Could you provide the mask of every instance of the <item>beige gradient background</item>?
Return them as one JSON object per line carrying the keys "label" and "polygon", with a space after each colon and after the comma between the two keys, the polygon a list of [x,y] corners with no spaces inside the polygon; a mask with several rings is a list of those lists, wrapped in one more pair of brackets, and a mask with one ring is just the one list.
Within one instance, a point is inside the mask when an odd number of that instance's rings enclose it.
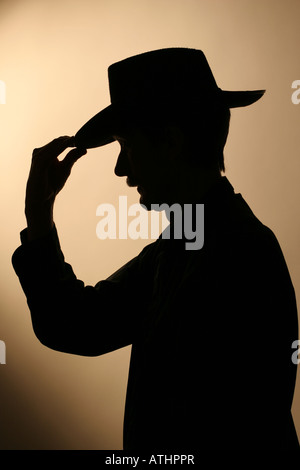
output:
{"label": "beige gradient background", "polygon": [[[285,255],[298,299],[300,295],[299,153],[300,145],[300,106],[292,103],[292,82],[300,78],[299,46],[300,40],[300,0],[0,0],[0,79],[6,83],[6,104],[0,104],[1,226],[0,237],[1,275],[0,339],[6,342],[7,365],[0,365],[0,449],[122,449],[122,427],[130,348],[126,348],[98,358],[87,358],[58,353],[42,346],[34,336],[25,299],[11,265],[11,255],[19,243],[19,232],[26,225],[23,210],[25,186],[33,147],[41,146],[59,135],[73,135],[84,122],[109,103],[107,67],[114,62],[134,54],[161,47],[182,46],[204,49],[220,88],[229,89],[267,89],[266,95],[260,102],[246,109],[233,110],[230,135],[226,149],[226,174],[237,192],[241,192],[257,216],[275,232]],[[117,203],[119,195],[128,195],[129,204],[139,202],[136,190],[127,188],[124,178],[115,178],[113,171],[118,153],[118,144],[114,143],[106,147],[90,151],[73,169],[72,176],[57,201],[55,218],[66,259],[71,263],[78,277],[90,285],[107,276],[138,253],[148,242],[144,240],[114,240],[100,241],[96,236],[96,208],[101,202]],[[300,437],[300,383],[298,378],[293,407],[294,420]],[[273,338],[265,338],[269,345],[269,356],[263,360],[272,362]],[[241,352],[246,346],[241,332]]]}

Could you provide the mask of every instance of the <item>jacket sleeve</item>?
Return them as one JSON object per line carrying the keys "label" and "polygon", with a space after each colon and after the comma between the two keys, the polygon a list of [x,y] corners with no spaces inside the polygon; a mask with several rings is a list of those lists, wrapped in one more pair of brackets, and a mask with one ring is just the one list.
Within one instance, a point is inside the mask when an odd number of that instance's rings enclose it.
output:
{"label": "jacket sleeve", "polygon": [[83,281],[77,279],[70,264],[66,263],[61,249],[55,226],[46,236],[34,241],[27,241],[27,233],[26,228],[21,234],[22,245],[17,248],[12,257],[12,263],[26,297],[31,314],[33,329],[38,339],[46,346],[59,351],[81,355],[96,356],[131,344],[138,331],[143,316],[145,293],[149,287],[142,273],[141,262],[145,250],[138,256],[129,262],[107,279],[101,281],[94,286],[85,286]]}

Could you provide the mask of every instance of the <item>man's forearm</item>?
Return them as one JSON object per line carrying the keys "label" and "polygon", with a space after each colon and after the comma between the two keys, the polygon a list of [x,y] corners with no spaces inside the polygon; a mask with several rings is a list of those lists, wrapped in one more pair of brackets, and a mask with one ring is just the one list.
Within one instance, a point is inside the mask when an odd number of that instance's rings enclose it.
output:
{"label": "man's forearm", "polygon": [[28,231],[27,229],[28,241],[34,240],[46,235],[47,233],[51,231],[54,225],[53,216],[53,204],[50,208],[41,210],[26,214]]}
{"label": "man's forearm", "polygon": [[[139,268],[140,264],[139,257],[135,260],[131,260],[123,269],[122,273],[112,275],[109,279],[101,281],[95,286],[85,285],[83,281],[77,278],[70,264],[65,262],[55,227],[44,236],[28,243],[28,229],[21,232],[21,238],[22,244],[15,251],[12,258],[12,263],[27,299],[34,331],[40,342],[44,345],[58,351],[87,356],[97,356],[131,344],[141,321],[142,302],[137,301],[136,288],[141,294],[141,300],[149,297],[142,291],[146,284],[143,280]],[[135,305],[131,305],[133,296],[136,300]]]}

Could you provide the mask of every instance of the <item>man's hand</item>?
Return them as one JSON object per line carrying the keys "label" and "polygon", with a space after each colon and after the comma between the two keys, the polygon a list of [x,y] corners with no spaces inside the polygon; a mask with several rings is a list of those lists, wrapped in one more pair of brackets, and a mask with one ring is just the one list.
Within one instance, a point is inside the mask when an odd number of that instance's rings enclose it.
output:
{"label": "man's hand", "polygon": [[69,176],[73,165],[80,157],[86,153],[86,149],[80,149],[76,148],[70,151],[61,162],[58,160],[58,156],[69,147],[74,147],[74,137],[63,136],[56,139],[44,146],[33,150],[31,167],[27,184],[26,192],[25,211],[28,227],[28,239],[31,240],[39,237],[47,233],[53,226],[53,207],[56,195],[60,192]]}

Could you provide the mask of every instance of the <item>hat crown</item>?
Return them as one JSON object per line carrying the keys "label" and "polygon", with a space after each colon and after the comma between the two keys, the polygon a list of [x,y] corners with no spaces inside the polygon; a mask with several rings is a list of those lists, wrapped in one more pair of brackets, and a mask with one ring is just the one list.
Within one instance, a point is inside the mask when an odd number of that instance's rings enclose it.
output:
{"label": "hat crown", "polygon": [[173,114],[173,112],[188,116],[192,111],[221,104],[228,108],[247,106],[259,100],[264,95],[264,90],[244,91],[225,91],[218,88],[212,72],[204,54],[201,50],[187,48],[175,47],[145,52],[141,54],[127,58],[111,65],[108,69],[109,84],[111,99],[111,105],[102,110],[89,120],[75,135],[76,145],[87,149],[104,145],[113,141],[116,130],[123,123],[127,123],[130,116],[134,116],[134,122],[144,116],[151,117],[151,111],[156,120],[157,115],[164,117],[163,111]]}
{"label": "hat crown", "polygon": [[218,90],[217,84],[204,54],[201,50],[185,48],[168,48],[147,52],[131,57],[125,59],[110,66],[108,70],[109,84],[111,99],[112,103],[146,98],[158,100],[164,97],[169,97],[188,94],[195,97],[201,96],[205,93]]}

